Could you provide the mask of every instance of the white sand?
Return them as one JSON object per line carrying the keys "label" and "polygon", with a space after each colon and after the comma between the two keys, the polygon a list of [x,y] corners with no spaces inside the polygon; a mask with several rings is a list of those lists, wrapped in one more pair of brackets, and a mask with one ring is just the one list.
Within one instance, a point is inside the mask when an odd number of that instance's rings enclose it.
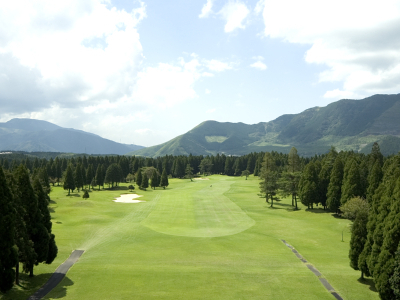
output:
{"label": "white sand", "polygon": [[142,196],[143,195],[131,194],[122,194],[121,196],[112,201],[115,201],[113,202],[128,203],[135,203],[144,202],[146,201],[134,200],[134,199]]}
{"label": "white sand", "polygon": [[209,180],[209,178],[194,178],[194,180]]}

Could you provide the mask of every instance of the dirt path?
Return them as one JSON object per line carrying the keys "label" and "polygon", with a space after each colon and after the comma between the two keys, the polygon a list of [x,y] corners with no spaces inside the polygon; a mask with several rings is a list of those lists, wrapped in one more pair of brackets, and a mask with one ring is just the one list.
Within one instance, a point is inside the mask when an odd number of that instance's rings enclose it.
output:
{"label": "dirt path", "polygon": [[311,271],[317,276],[319,280],[328,291],[338,300],[343,300],[343,299],[334,289],[326,279],[322,277],[322,275],[316,268],[300,255],[296,249],[295,249],[289,244],[284,240],[281,240],[286,246],[292,250],[292,251],[308,268]]}
{"label": "dirt path", "polygon": [[58,267],[48,281],[34,294],[27,299],[30,300],[38,300],[45,296],[47,294],[54,288],[58,285],[65,276],[68,271],[72,266],[75,262],[77,262],[81,255],[83,254],[84,250],[74,250],[65,262]]}

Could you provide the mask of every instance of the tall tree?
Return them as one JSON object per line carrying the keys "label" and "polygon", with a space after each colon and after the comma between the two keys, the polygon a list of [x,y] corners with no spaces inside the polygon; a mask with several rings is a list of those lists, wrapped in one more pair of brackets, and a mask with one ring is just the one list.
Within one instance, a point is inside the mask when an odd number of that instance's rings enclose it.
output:
{"label": "tall tree", "polygon": [[193,169],[190,164],[187,164],[185,171],[185,174],[186,178],[191,179],[189,180],[193,181]]}
{"label": "tall tree", "polygon": [[[344,179],[342,184],[341,193],[341,205],[345,204],[350,198],[357,196],[363,196],[362,186],[359,168],[358,164],[355,158],[350,158],[346,163],[345,169],[349,171],[344,175]],[[349,164],[349,166],[346,165]]]}
{"label": "tall tree", "polygon": [[162,173],[160,182],[160,186],[164,188],[164,189],[169,185],[168,178],[166,171],[166,168],[164,168]]}
{"label": "tall tree", "polygon": [[105,179],[104,181],[109,184],[111,183],[111,188],[115,187],[114,186],[114,183],[116,183],[120,182],[123,177],[122,174],[122,170],[119,164],[115,163],[111,163],[107,169]]}
{"label": "tall tree", "polygon": [[104,175],[103,168],[104,170],[103,164],[99,164],[97,168],[96,173],[95,179],[96,183],[99,187],[99,191],[101,187],[102,186],[104,185]]}
{"label": "tall tree", "polygon": [[136,183],[138,186],[140,188],[142,184],[143,178],[142,169],[138,169],[137,173],[136,174]]}
{"label": "tall tree", "polygon": [[330,180],[328,185],[327,196],[327,206],[329,210],[333,211],[338,212],[340,205],[341,193],[341,189],[343,177],[343,168],[344,168],[342,160],[340,156],[338,156],[335,160],[330,176]]}
{"label": "tall tree", "polygon": [[389,280],[391,287],[395,296],[394,300],[400,300],[400,244],[399,244],[395,255],[395,259],[393,267],[394,267],[394,271],[393,274]]}
{"label": "tall tree", "polygon": [[143,176],[142,181],[140,187],[141,189],[146,190],[148,188],[149,184],[149,179],[146,173],[144,173]]}
{"label": "tall tree", "polygon": [[[358,212],[353,224],[351,228],[351,235],[349,255],[350,261],[350,266],[356,270],[360,270],[358,263],[360,254],[363,251],[367,236],[367,232],[368,212],[367,210],[362,210]],[[364,278],[364,273],[361,269],[361,278]]]}
{"label": "tall tree", "polygon": [[313,204],[318,202],[319,197],[318,186],[318,173],[314,162],[312,161],[306,165],[303,172],[299,182],[299,196],[303,205],[305,205],[309,208],[313,208]]}
{"label": "tall tree", "polygon": [[261,181],[260,184],[260,190],[262,194],[264,194],[266,198],[266,202],[270,202],[267,200],[271,200],[271,207],[273,207],[273,198],[276,194],[278,187],[278,178],[279,176],[275,160],[270,152],[266,152],[264,156],[260,173],[259,177]]}
{"label": "tall tree", "polygon": [[151,186],[155,191],[155,188],[159,186],[159,178],[158,173],[156,169],[154,169],[151,176]]}
{"label": "tall tree", "polygon": [[82,165],[79,163],[78,163],[74,171],[74,174],[75,186],[78,190],[78,194],[80,188],[83,188],[84,181],[82,177]]}
{"label": "tall tree", "polygon": [[63,184],[64,182],[63,186],[64,190],[68,190],[68,195],[70,195],[70,191],[75,189],[75,182],[72,170],[71,165],[68,165],[64,175]]}
{"label": "tall tree", "polygon": [[16,264],[18,260],[18,254],[17,249],[15,246],[15,226],[16,212],[13,206],[13,198],[5,177],[2,167],[0,165],[0,238],[0,291],[4,293],[12,288],[15,280],[15,272],[13,268]]}

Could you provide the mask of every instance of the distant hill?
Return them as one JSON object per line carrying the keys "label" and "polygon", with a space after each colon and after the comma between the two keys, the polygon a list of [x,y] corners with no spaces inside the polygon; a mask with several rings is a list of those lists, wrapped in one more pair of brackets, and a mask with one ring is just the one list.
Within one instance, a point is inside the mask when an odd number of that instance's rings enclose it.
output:
{"label": "distant hill", "polygon": [[143,146],[123,144],[106,139],[94,134],[74,129],[64,128],[46,121],[31,119],[13,119],[4,123],[0,123],[0,151],[12,150],[17,151],[40,152],[59,152],[76,153],[99,154],[117,154],[122,155],[128,152],[143,148]]}
{"label": "distant hill", "polygon": [[180,155],[203,155],[221,153],[229,155],[243,155],[251,152],[268,151],[276,151],[288,153],[291,147],[295,146],[298,150],[299,154],[309,156],[325,153],[333,146],[340,150],[352,150],[370,153],[372,143],[376,141],[381,144],[382,153],[386,155],[400,151],[400,94],[396,95],[376,95],[360,100],[351,100],[345,99],[330,104],[325,107],[316,107],[308,109],[298,114],[284,115],[272,121],[250,125],[242,123],[222,123],[214,121],[207,121],[202,123],[186,133],[163,144],[134,151],[128,154],[142,155],[152,157],[162,156],[167,154]]}

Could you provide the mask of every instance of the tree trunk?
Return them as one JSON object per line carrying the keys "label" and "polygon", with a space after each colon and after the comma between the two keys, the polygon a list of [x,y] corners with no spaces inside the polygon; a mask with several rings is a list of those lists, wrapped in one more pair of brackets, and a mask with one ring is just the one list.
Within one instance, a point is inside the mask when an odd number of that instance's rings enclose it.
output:
{"label": "tree trunk", "polygon": [[298,207],[297,204],[297,200],[296,195],[294,196],[295,200],[295,208],[297,211]]}
{"label": "tree trunk", "polygon": [[16,285],[19,285],[19,259],[16,264],[16,274],[15,281]]}
{"label": "tree trunk", "polygon": [[33,277],[34,276],[33,271],[33,264],[30,268],[29,277]]}

